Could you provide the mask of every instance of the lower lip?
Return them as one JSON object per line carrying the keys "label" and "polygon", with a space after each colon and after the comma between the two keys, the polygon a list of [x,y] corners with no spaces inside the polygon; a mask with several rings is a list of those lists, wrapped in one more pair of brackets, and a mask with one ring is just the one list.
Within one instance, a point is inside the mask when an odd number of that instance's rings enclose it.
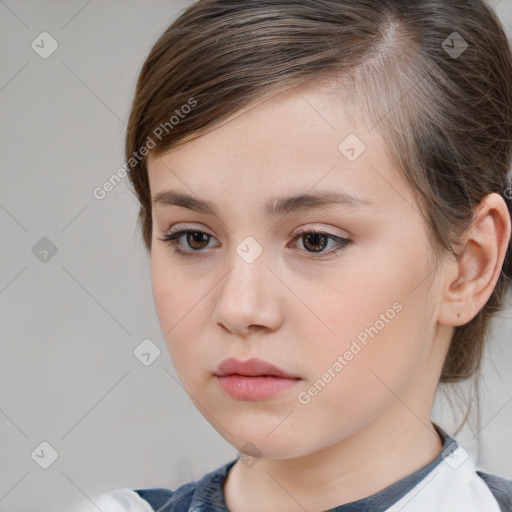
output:
{"label": "lower lip", "polygon": [[225,392],[234,398],[242,400],[255,401],[267,399],[272,397],[292,387],[302,379],[294,379],[269,376],[262,376],[256,377],[236,375],[229,375],[227,376],[217,376],[220,385]]}

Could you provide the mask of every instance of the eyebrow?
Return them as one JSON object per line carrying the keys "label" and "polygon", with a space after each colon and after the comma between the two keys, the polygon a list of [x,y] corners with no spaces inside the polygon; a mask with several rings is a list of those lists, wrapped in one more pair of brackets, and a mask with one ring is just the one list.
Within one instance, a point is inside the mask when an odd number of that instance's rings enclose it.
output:
{"label": "eyebrow", "polygon": [[[349,209],[356,210],[369,209],[377,206],[370,201],[347,193],[330,191],[326,190],[313,193],[306,193],[285,197],[274,198],[267,201],[264,206],[264,212],[268,217],[282,215],[297,212],[307,212],[313,210],[336,206],[340,206]],[[156,194],[153,199],[153,205],[172,206],[170,205],[186,208],[196,212],[218,216],[215,204],[209,201],[201,200],[189,195],[170,190],[166,190]]]}

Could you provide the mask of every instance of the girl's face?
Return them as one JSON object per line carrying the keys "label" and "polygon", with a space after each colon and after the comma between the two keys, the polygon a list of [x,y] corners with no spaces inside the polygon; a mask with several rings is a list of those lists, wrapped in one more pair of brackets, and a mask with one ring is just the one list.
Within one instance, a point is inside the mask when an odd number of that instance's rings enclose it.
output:
{"label": "girl's face", "polygon": [[[242,112],[201,137],[148,162],[151,196],[161,200],[153,204],[153,234],[151,256],[153,294],[159,319],[178,377],[198,409],[228,442],[244,453],[272,458],[293,458],[326,448],[371,425],[428,423],[435,389],[452,329],[436,324],[442,288],[417,204],[377,134],[360,119],[349,117],[342,98],[316,88],[294,89],[283,92]],[[236,389],[266,378],[231,377],[234,395],[226,392],[216,374],[219,363],[231,356],[242,361],[252,358],[262,359],[297,377],[275,394],[266,396],[256,382],[259,395],[236,394]],[[182,230],[191,230],[190,236],[179,234],[174,247],[162,237]],[[172,204],[178,196],[164,195],[170,192],[190,197],[190,201]],[[213,213],[197,206],[207,202]],[[299,234],[305,230],[320,232],[316,235]]]}

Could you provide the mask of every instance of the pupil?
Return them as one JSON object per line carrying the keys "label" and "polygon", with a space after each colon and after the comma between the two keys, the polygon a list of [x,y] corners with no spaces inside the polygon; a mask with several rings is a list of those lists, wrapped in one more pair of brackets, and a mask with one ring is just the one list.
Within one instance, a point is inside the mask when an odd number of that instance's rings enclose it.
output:
{"label": "pupil", "polygon": [[305,245],[309,245],[309,244],[312,239],[312,245],[317,246],[319,242],[319,240],[323,240],[325,242],[320,244],[322,246],[318,248],[313,250],[313,252],[318,252],[324,249],[326,244],[325,245],[326,238],[325,236],[319,233],[314,233],[312,234],[307,234],[306,236],[307,244]]}

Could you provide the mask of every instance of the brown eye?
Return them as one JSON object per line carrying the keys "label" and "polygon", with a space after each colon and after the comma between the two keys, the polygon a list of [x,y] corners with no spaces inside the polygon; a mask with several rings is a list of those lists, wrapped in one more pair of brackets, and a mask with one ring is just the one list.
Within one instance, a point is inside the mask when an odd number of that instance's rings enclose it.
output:
{"label": "brown eye", "polygon": [[300,241],[303,247],[302,252],[311,255],[306,257],[312,259],[326,256],[335,255],[338,251],[342,250],[352,242],[351,239],[340,237],[329,233],[307,229],[297,234],[294,239]]}
{"label": "brown eye", "polygon": [[208,242],[211,236],[201,231],[191,231],[186,234],[187,244],[193,249],[198,250],[202,249],[207,246]]}
{"label": "brown eye", "polygon": [[[294,240],[301,240],[303,247],[302,251],[311,255],[316,254],[320,256],[307,256],[311,259],[324,256],[335,255],[339,251],[343,249],[350,244],[352,240],[340,237],[329,233],[319,232],[312,230],[306,230],[296,235]],[[207,256],[208,252],[202,250],[208,247],[209,243],[213,237],[207,233],[195,230],[183,230],[166,234],[161,240],[173,248],[175,254],[186,257]],[[327,251],[325,250],[329,243],[333,244]],[[184,248],[185,244],[188,247]]]}
{"label": "brown eye", "polygon": [[169,245],[173,250],[175,254],[182,256],[188,256],[192,257],[200,255],[208,251],[203,251],[212,239],[212,235],[198,230],[181,230],[179,231],[165,234],[165,236],[159,239]]}
{"label": "brown eye", "polygon": [[321,233],[315,233],[307,233],[303,235],[304,246],[307,250],[311,250],[311,252],[318,252],[322,251],[326,247],[328,240],[326,236]]}

